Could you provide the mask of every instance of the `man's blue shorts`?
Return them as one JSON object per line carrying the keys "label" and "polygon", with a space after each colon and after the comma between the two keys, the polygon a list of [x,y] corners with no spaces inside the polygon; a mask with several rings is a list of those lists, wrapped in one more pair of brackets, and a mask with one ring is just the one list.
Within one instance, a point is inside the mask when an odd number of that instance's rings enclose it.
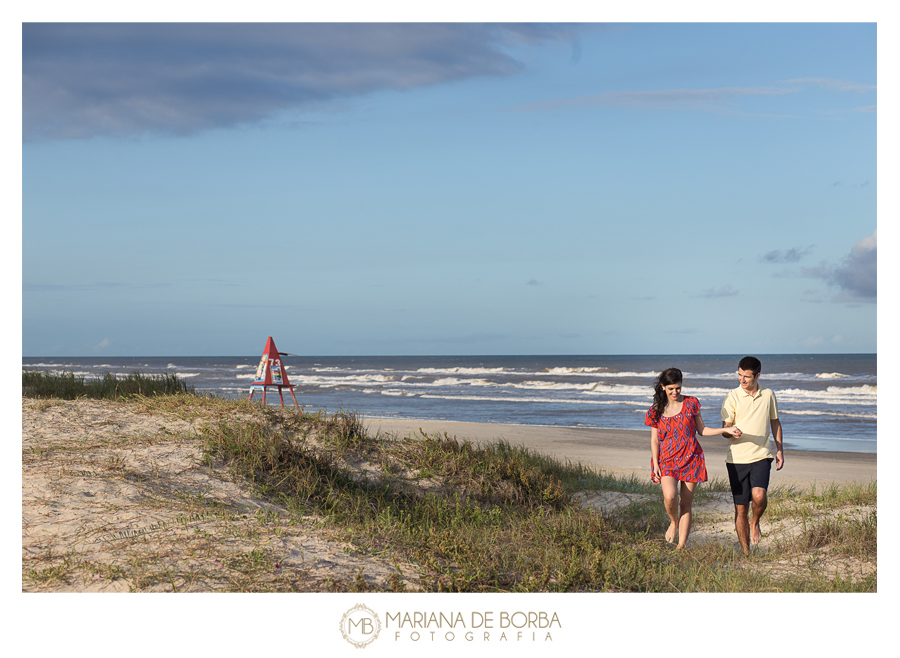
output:
{"label": "man's blue shorts", "polygon": [[735,505],[749,505],[751,498],[751,489],[756,488],[768,489],[770,477],[772,458],[768,458],[747,464],[738,464],[726,463],[734,502]]}

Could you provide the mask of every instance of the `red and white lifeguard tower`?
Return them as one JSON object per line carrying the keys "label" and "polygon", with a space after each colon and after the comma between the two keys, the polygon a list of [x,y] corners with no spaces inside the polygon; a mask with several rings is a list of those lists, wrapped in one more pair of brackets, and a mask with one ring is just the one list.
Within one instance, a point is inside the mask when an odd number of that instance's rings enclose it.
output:
{"label": "red and white lifeguard tower", "polygon": [[255,378],[251,385],[248,399],[252,401],[255,390],[262,389],[263,396],[263,404],[266,404],[267,391],[268,387],[277,387],[282,407],[284,407],[283,395],[282,390],[287,388],[290,392],[298,411],[300,409],[293,391],[293,385],[290,384],[280,356],[288,354],[278,352],[272,337],[268,337],[265,348],[258,366]]}

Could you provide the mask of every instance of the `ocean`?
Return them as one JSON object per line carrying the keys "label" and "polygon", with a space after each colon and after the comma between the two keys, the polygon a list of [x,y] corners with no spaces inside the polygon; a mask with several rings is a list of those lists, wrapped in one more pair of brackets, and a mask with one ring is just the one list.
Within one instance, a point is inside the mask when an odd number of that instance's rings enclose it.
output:
{"label": "ocean", "polygon": [[[326,409],[329,413],[342,409],[368,417],[421,419],[554,426],[644,429],[644,413],[651,404],[653,380],[663,368],[678,367],[684,374],[683,393],[699,398],[706,424],[720,426],[719,408],[727,391],[737,386],[737,364],[742,355],[643,355],[639,356],[461,356],[283,357],[285,372],[301,405],[309,410]],[[758,355],[764,367],[759,382],[776,393],[787,449],[877,453],[877,356],[873,354],[805,355]],[[179,375],[198,391],[226,397],[247,397],[261,357],[257,355],[213,357],[23,357],[23,370],[64,371],[96,378],[108,372],[121,376],[138,370],[147,375],[167,373]],[[279,404],[277,392],[269,391],[268,404]],[[284,404],[294,404],[286,390]]]}

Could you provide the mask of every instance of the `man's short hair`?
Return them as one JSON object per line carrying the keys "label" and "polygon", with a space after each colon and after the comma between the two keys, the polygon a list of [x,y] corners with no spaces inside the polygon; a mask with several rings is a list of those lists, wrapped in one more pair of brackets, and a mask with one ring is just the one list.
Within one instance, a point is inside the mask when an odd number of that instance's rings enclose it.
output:
{"label": "man's short hair", "polygon": [[761,369],[761,363],[758,358],[751,356],[746,356],[739,361],[739,370],[751,371],[755,377],[760,375]]}

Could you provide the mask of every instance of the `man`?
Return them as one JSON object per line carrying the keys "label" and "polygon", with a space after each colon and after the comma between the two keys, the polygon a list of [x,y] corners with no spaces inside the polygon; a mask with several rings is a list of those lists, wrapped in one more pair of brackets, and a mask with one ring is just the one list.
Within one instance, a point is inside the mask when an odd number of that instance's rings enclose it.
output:
{"label": "man", "polygon": [[[729,442],[726,462],[735,508],[735,523],[738,539],[745,554],[749,555],[751,545],[758,545],[761,538],[760,520],[767,506],[767,490],[773,457],[770,436],[770,428],[775,447],[774,460],[778,471],[784,465],[782,435],[775,396],[771,389],[760,387],[758,381],[761,370],[761,361],[755,357],[747,356],[740,360],[738,372],[740,386],[730,391],[723,402],[721,412],[723,427],[736,426],[741,432],[738,438],[724,433]],[[752,498],[752,518],[747,519]]]}

